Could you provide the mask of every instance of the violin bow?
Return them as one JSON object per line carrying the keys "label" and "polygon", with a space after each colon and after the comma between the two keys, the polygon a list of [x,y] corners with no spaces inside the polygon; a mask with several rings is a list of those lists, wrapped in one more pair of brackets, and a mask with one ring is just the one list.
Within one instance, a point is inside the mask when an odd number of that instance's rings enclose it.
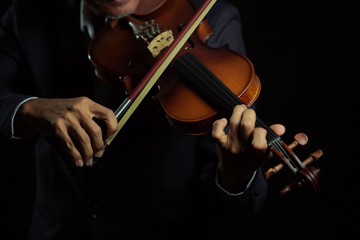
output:
{"label": "violin bow", "polygon": [[166,69],[199,25],[213,6],[217,0],[206,0],[179,34],[174,40],[170,46],[166,49],[161,57],[156,62],[142,80],[126,99],[122,103],[115,112],[115,116],[117,117],[118,121],[118,128],[116,132],[112,137],[105,140],[105,147],[111,144],[113,140],[134,112]]}

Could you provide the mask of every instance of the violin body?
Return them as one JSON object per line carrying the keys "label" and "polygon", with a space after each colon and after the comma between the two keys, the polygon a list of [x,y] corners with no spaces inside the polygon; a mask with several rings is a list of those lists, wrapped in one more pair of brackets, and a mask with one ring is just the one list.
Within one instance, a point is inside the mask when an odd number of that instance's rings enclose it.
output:
{"label": "violin body", "polygon": [[[195,13],[196,9],[192,2],[188,0],[168,0],[155,7],[157,11],[153,12],[142,10],[146,15],[135,15],[119,21],[115,27],[105,27],[93,40],[89,48],[89,57],[96,68],[98,77],[109,84],[117,86],[121,85],[129,94],[161,54],[154,58],[152,54],[147,48],[147,43],[137,38],[129,22],[138,25],[154,20],[163,29],[171,29],[175,37],[179,34],[183,27]],[[226,46],[215,49],[207,46],[205,42],[213,34],[207,22],[203,21],[182,49],[174,61],[175,62],[183,55],[190,52],[213,74],[219,78],[241,101],[250,106],[254,103],[260,92],[260,82],[254,71],[252,63],[244,56],[231,50]],[[163,74],[157,82],[159,90],[155,97],[160,103],[173,127],[181,132],[192,135],[208,133],[215,119],[229,114],[220,111],[185,81],[183,76],[170,67]]]}
{"label": "violin body", "polygon": [[[117,88],[121,87],[128,95],[116,111],[115,115],[119,121],[118,132],[156,81],[159,89],[154,97],[158,100],[174,128],[189,135],[198,135],[210,132],[215,119],[231,116],[234,107],[239,104],[245,104],[249,107],[254,103],[259,95],[261,87],[260,81],[255,73],[252,63],[244,56],[231,50],[226,46],[214,49],[204,44],[213,33],[205,20],[199,25],[203,10],[209,8],[216,0],[206,0],[203,5],[198,11],[190,0],[144,0],[135,14],[117,22],[111,22],[95,36],[89,47],[89,58],[95,67],[98,77],[103,81]],[[284,162],[271,170],[266,174],[267,180],[285,166],[292,172],[295,179],[294,183],[286,187],[283,191],[285,193],[294,187],[311,186],[316,193],[320,188],[318,178],[320,170],[308,165],[323,155],[321,150],[314,152],[306,161],[301,161],[293,151],[295,146],[304,144],[304,137],[296,137],[295,142],[287,146],[280,137],[257,117],[255,125],[267,130],[266,137],[269,149]],[[105,140],[105,144],[109,145],[113,138]],[[198,26],[194,33],[192,26]],[[171,65],[167,61],[171,57]],[[191,30],[192,35],[186,35]]]}

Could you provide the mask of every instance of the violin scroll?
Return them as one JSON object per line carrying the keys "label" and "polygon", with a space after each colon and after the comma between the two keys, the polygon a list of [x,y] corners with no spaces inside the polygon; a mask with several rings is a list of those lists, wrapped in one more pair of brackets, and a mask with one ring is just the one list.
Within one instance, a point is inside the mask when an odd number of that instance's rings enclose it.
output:
{"label": "violin scroll", "polygon": [[[294,140],[291,144],[287,145],[283,143],[283,148],[286,149],[289,154],[279,154],[276,149],[272,148],[271,149],[283,162],[269,169],[265,172],[265,176],[266,180],[270,179],[273,176],[281,171],[285,167],[283,166],[288,166],[292,173],[295,178],[293,182],[283,188],[280,192],[280,194],[285,194],[292,190],[296,188],[303,188],[309,185],[315,193],[320,191],[320,186],[319,179],[320,169],[309,165],[318,160],[323,154],[322,150],[318,150],[314,152],[307,158],[301,162],[297,162],[297,157],[292,150],[299,145],[304,146],[308,142],[308,138],[305,133],[300,133],[294,136]],[[283,156],[291,156],[295,159],[290,159]]]}

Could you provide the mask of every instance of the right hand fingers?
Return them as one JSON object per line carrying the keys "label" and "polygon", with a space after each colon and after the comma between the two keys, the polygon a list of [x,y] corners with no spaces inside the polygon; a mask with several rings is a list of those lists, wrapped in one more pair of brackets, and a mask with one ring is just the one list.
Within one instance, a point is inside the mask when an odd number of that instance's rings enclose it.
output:
{"label": "right hand fingers", "polygon": [[38,134],[43,136],[52,137],[56,137],[63,145],[65,149],[70,155],[76,164],[80,166],[84,164],[89,165],[92,157],[101,155],[103,151],[104,147],[102,132],[100,126],[95,123],[94,118],[104,121],[106,129],[106,137],[113,135],[117,129],[117,120],[113,112],[109,109],[98,104],[86,97],[78,97],[80,98],[58,99],[47,99],[43,98],[33,99],[28,101],[22,105],[17,114],[15,125],[17,133],[21,133],[21,129],[24,129],[32,135]]}
{"label": "right hand fingers", "polygon": [[55,133],[60,139],[76,165],[80,167],[84,165],[90,166],[92,163],[93,157],[101,157],[104,150],[104,145],[101,127],[93,120],[94,117],[104,121],[107,132],[106,135],[114,134],[117,128],[117,121],[114,114],[111,110],[100,105],[85,97],[74,99],[75,101],[66,104],[66,112],[58,119],[54,125],[55,129]]}
{"label": "right hand fingers", "polygon": [[[55,124],[54,129],[55,127],[55,133],[64,147],[67,152],[74,161],[75,165],[79,167],[83,167],[85,162],[85,164],[89,165],[92,161],[91,157],[86,157],[85,154],[81,154],[79,150],[78,149],[79,144],[75,144],[73,140],[75,138],[70,136],[69,132],[72,132],[72,135],[77,132],[74,128],[70,131],[65,121],[59,121]],[[88,150],[87,150],[83,147],[81,147],[81,148],[84,153],[87,152],[92,152]],[[84,159],[89,159],[86,161],[84,161]],[[86,139],[86,137],[82,138]],[[87,140],[82,141],[84,142]]]}
{"label": "right hand fingers", "polygon": [[93,115],[92,117],[94,117],[97,119],[104,121],[106,128],[106,137],[109,138],[115,133],[118,127],[118,123],[114,113],[113,111],[107,108],[106,108],[99,104],[95,102],[94,101],[90,107],[90,110]]}
{"label": "right hand fingers", "polygon": [[[93,157],[101,157],[104,151],[104,143],[103,139],[102,130],[99,125],[95,122],[93,118],[101,120],[105,123],[106,133],[105,132],[106,137],[113,135],[116,131],[118,126],[116,118],[113,112],[109,109],[87,98],[84,98],[81,105],[74,107],[75,113],[79,119],[80,125],[75,124],[70,127],[70,133],[73,138],[76,142],[79,150],[81,154],[86,165],[91,166]],[[75,164],[78,160],[73,157]]]}

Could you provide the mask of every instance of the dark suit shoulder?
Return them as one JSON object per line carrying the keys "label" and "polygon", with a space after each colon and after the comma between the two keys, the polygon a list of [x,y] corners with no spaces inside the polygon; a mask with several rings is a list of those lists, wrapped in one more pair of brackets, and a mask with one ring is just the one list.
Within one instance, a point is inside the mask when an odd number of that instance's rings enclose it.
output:
{"label": "dark suit shoulder", "polygon": [[[235,6],[228,2],[223,0],[218,0],[212,8],[206,17],[212,30],[215,33],[209,39],[207,43],[209,46],[217,48],[228,44],[230,48],[246,56],[245,44],[242,35],[242,30],[241,19],[240,14],[238,10]],[[205,1],[203,0],[194,0],[195,5],[198,7]]]}

